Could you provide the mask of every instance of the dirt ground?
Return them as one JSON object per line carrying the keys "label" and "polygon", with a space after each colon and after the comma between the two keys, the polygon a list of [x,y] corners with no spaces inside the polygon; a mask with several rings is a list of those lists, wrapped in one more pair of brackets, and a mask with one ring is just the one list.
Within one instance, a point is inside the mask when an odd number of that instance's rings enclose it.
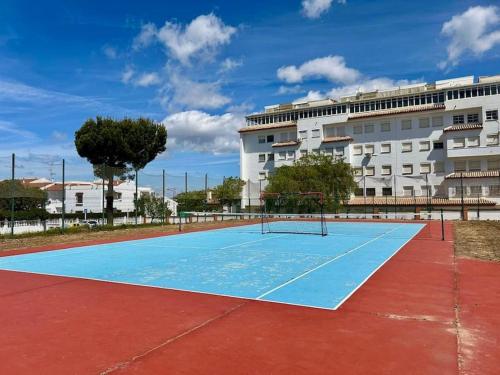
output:
{"label": "dirt ground", "polygon": [[[88,242],[92,242],[96,240],[104,241],[135,236],[139,237],[157,234],[178,232],[178,225],[170,225],[160,226],[119,229],[112,231],[102,231],[73,233],[69,233],[62,235],[38,236],[12,239],[8,238],[0,239],[0,252],[21,249],[34,248],[57,244],[66,244]],[[183,230],[193,230],[201,228],[210,228],[223,226],[224,222],[219,221],[217,222],[183,224]],[[226,223],[232,225],[237,224],[240,220],[231,220]]]}
{"label": "dirt ground", "polygon": [[463,222],[457,221],[454,226],[455,250],[456,255],[464,257],[493,261],[500,261],[500,222],[488,221],[471,221]]}

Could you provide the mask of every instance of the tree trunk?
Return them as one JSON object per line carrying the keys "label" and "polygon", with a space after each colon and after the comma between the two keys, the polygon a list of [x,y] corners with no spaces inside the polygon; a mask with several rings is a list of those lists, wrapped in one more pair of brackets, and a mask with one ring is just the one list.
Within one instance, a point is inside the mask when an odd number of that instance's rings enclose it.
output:
{"label": "tree trunk", "polygon": [[114,213],[113,203],[114,197],[114,191],[113,176],[114,178],[113,172],[113,168],[109,167],[107,167],[106,173],[108,180],[107,185],[108,183],[108,188],[106,194],[106,208],[107,224],[109,225],[113,225],[114,219],[113,213]]}

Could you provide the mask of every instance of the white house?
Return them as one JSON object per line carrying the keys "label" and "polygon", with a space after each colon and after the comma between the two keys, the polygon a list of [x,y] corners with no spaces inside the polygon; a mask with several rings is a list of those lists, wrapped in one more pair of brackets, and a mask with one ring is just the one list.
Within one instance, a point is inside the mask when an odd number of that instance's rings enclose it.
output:
{"label": "white house", "polygon": [[[102,180],[97,180],[93,182],[79,181],[69,181],[65,183],[65,213],[71,213],[84,212],[86,209],[88,213],[102,213],[103,199],[103,195],[105,197],[107,190],[106,183],[103,190]],[[46,207],[47,211],[51,213],[62,213],[62,207],[63,186],[61,182],[53,182],[46,179],[22,179],[23,183],[29,186],[39,188],[46,191],[48,195],[48,201]],[[127,181],[115,181],[114,186],[114,207],[121,212],[133,213],[135,209],[134,203],[135,193],[135,181],[125,180]],[[172,211],[172,215],[177,216],[177,202],[170,198],[165,197],[165,201],[168,208]],[[139,186],[138,191],[139,197],[146,195],[156,195],[152,188]]]}
{"label": "white house", "polygon": [[243,192],[242,207],[259,197],[259,185],[265,186],[267,177],[277,167],[288,164],[309,153],[323,153],[343,158],[353,166],[360,189],[355,194],[359,196],[386,197],[390,196],[460,198],[462,185],[466,199],[479,198],[500,203],[500,147],[499,142],[500,76],[474,78],[466,77],[400,87],[389,90],[360,93],[335,100],[329,99],[270,106],[263,112],[247,116],[247,126],[239,130],[240,140],[241,178],[248,183]]}

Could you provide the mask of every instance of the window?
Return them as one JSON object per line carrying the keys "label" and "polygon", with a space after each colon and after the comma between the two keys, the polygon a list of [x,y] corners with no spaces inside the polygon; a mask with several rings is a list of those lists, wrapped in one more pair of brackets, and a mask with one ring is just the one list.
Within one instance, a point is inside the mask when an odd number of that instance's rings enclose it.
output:
{"label": "window", "polygon": [[336,147],[335,150],[335,156],[344,156],[344,147]]}
{"label": "window", "polygon": [[389,132],[391,131],[391,127],[390,123],[383,123],[380,125],[381,131],[382,132]]}
{"label": "window", "polygon": [[422,185],[421,188],[421,193],[422,195],[427,197],[428,196],[432,196],[432,187],[427,185]]}
{"label": "window", "polygon": [[487,121],[491,121],[498,120],[498,110],[489,110],[491,111],[486,111],[486,119]]}
{"label": "window", "polygon": [[264,171],[260,171],[259,174],[259,180],[265,180],[267,176],[266,177],[266,172]]}
{"label": "window", "polygon": [[314,149],[311,150],[312,154],[317,155],[321,154],[320,153],[320,149],[318,148]]}
{"label": "window", "polygon": [[489,196],[493,196],[496,197],[500,196],[500,185],[489,185],[488,188],[488,192]]}
{"label": "window", "polygon": [[478,196],[482,195],[482,186],[480,185],[474,185],[469,187],[469,195],[476,196]]}
{"label": "window", "polygon": [[364,129],[365,133],[373,133],[374,131],[374,125],[372,124],[365,124],[365,125]]}
{"label": "window", "polygon": [[469,160],[469,171],[481,171],[481,161],[479,160]]}
{"label": "window", "polygon": [[414,195],[414,190],[413,186],[403,186],[403,195],[407,197],[410,197]]}
{"label": "window", "polygon": [[356,134],[362,134],[363,128],[362,130],[362,126],[358,125],[357,125],[353,127],[353,133]]}
{"label": "window", "polygon": [[444,147],[444,146],[443,142],[433,142],[433,148],[436,149],[443,149]]}
{"label": "window", "polygon": [[312,138],[319,138],[320,136],[320,129],[313,129],[312,132]]}
{"label": "window", "polygon": [[465,172],[466,170],[466,161],[455,161],[454,164],[454,171],[457,172]]}
{"label": "window", "polygon": [[258,143],[261,144],[266,143],[266,137],[262,135],[260,136],[258,136]]}
{"label": "window", "polygon": [[308,154],[308,150],[304,149],[300,150],[300,153],[301,157],[307,156]]}
{"label": "window", "polygon": [[464,117],[464,115],[454,115],[453,118],[453,124],[463,124],[465,122]]}
{"label": "window", "polygon": [[381,175],[391,175],[392,173],[392,166],[390,165],[383,165],[381,169]]}
{"label": "window", "polygon": [[274,143],[274,135],[267,135],[267,143]]}
{"label": "window", "polygon": [[391,144],[389,143],[383,143],[385,144],[381,144],[381,151],[379,152],[384,153],[391,153]]}
{"label": "window", "polygon": [[274,153],[269,153],[268,156],[267,160],[270,161],[274,161],[275,158]]}
{"label": "window", "polygon": [[436,161],[435,163],[434,161],[434,173],[444,173],[444,162],[440,161]]}
{"label": "window", "polygon": [[76,193],[75,196],[76,201],[76,205],[79,206],[83,205],[83,193],[79,192],[80,193]]}
{"label": "window", "polygon": [[430,123],[429,118],[420,118],[419,121],[419,128],[428,128],[430,127]]}
{"label": "window", "polygon": [[324,154],[329,156],[333,156],[333,153],[334,149],[332,148],[325,148],[323,151]]}
{"label": "window", "polygon": [[266,160],[266,154],[260,154],[259,153],[258,158],[259,163],[264,163]]}
{"label": "window", "polygon": [[341,126],[337,128],[337,136],[344,136],[346,135],[346,131],[345,126]]}
{"label": "window", "polygon": [[307,130],[303,130],[299,131],[299,139],[302,140],[307,139]]}
{"label": "window", "polygon": [[456,148],[464,148],[465,146],[465,138],[456,138],[454,139],[453,140],[453,147]]}
{"label": "window", "polygon": [[353,147],[353,154],[356,155],[362,155],[363,151],[363,146],[361,145],[357,145]]}
{"label": "window", "polygon": [[499,144],[499,137],[498,133],[494,133],[496,134],[488,134],[486,138],[486,141],[487,145],[491,146],[495,146]]}
{"label": "window", "polygon": [[430,141],[420,141],[419,144],[419,150],[422,151],[429,151],[430,149]]}
{"label": "window", "polygon": [[[461,186],[456,186],[455,189],[455,196],[461,196],[462,194],[463,189],[462,188]],[[464,194],[465,192],[465,188],[467,187],[464,187]]]}
{"label": "window", "polygon": [[354,193],[355,196],[364,196],[364,192],[362,188],[355,188]]}
{"label": "window", "polygon": [[278,160],[286,160],[286,152],[279,152],[278,155]]}
{"label": "window", "polygon": [[411,120],[402,120],[401,125],[401,129],[404,130],[408,130],[412,128],[412,124]]}
{"label": "window", "polygon": [[375,196],[376,194],[376,189],[374,188],[366,188],[366,196]]}
{"label": "window", "polygon": [[357,168],[353,168],[354,177],[355,176],[363,176],[363,168],[361,167],[355,167]]}
{"label": "window", "polygon": [[402,146],[402,152],[411,152],[412,150],[412,143],[410,142],[405,142],[401,144]]}
{"label": "window", "polygon": [[374,145],[372,144],[369,144],[365,145],[365,154],[374,154]]}
{"label": "window", "polygon": [[420,174],[426,174],[431,173],[431,164],[429,163],[421,163],[420,166]]}
{"label": "window", "polygon": [[487,163],[487,169],[491,171],[492,170],[500,170],[500,159],[498,160],[488,160]]}
{"label": "window", "polygon": [[468,114],[467,117],[467,123],[479,123],[479,114],[475,113],[471,114]]}
{"label": "window", "polygon": [[392,194],[392,188],[390,187],[383,187],[382,190],[382,195],[385,196],[391,196]]}
{"label": "window", "polygon": [[287,160],[294,160],[295,158],[295,152],[293,151],[288,151],[287,154]]}
{"label": "window", "polygon": [[441,116],[437,116],[439,117],[433,117],[432,120],[432,126],[435,127],[439,127],[443,126],[443,117]]}
{"label": "window", "polygon": [[413,174],[413,165],[411,164],[403,164],[402,169],[402,174],[404,175],[408,175]]}
{"label": "window", "polygon": [[288,142],[289,140],[289,135],[286,131],[285,133],[280,133],[280,142]]}
{"label": "window", "polygon": [[368,176],[374,176],[375,174],[375,167],[373,166],[369,166],[365,167],[365,175]]}
{"label": "window", "polygon": [[472,137],[468,137],[467,142],[468,147],[479,147],[480,145],[480,140],[479,136],[476,136]]}

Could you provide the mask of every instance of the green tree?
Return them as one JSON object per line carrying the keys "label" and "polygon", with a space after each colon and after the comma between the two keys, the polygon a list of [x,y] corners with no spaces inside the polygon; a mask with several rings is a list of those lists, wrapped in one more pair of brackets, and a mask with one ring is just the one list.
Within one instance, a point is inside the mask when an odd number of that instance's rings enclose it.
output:
{"label": "green tree", "polygon": [[153,223],[156,218],[157,219],[171,215],[171,210],[167,206],[163,204],[163,199],[149,194],[146,194],[139,198],[137,202],[138,213],[145,217],[150,217]]}
{"label": "green tree", "polygon": [[106,212],[108,224],[113,224],[113,206],[114,178],[118,177],[122,179],[127,178],[128,173],[142,169],[160,153],[166,150],[167,133],[164,126],[149,119],[144,118],[132,119],[128,118],[117,120],[110,118],[96,117],[96,119],[88,119],[75,134],[75,144],[78,154],[86,159],[93,165],[96,176],[105,177],[108,186],[106,194]]}
{"label": "green tree", "polygon": [[300,158],[292,165],[279,167],[269,177],[269,183],[266,188],[266,192],[278,193],[321,192],[325,195],[326,207],[329,210],[337,210],[341,203],[349,199],[351,193],[357,186],[353,176],[352,168],[349,164],[345,163],[343,159],[334,159],[332,156],[311,154]]}
{"label": "green tree", "polygon": [[46,219],[48,216],[48,212],[44,209],[47,198],[47,192],[37,188],[28,186],[24,184],[19,180],[5,180],[0,182],[0,221],[5,218],[10,219],[11,215],[11,198],[14,198],[14,203],[15,219],[21,220],[42,219]]}
{"label": "green tree", "polygon": [[237,201],[241,200],[241,194],[242,190],[245,185],[244,181],[236,177],[229,177],[224,179],[223,183],[215,187],[213,190],[214,197],[219,201],[221,205],[230,205]]}
{"label": "green tree", "polygon": [[196,191],[192,191],[180,193],[175,196],[175,199],[178,203],[178,212],[191,211],[198,211],[198,212],[206,210],[207,206],[206,198],[207,200],[206,194],[204,190],[200,190]]}

